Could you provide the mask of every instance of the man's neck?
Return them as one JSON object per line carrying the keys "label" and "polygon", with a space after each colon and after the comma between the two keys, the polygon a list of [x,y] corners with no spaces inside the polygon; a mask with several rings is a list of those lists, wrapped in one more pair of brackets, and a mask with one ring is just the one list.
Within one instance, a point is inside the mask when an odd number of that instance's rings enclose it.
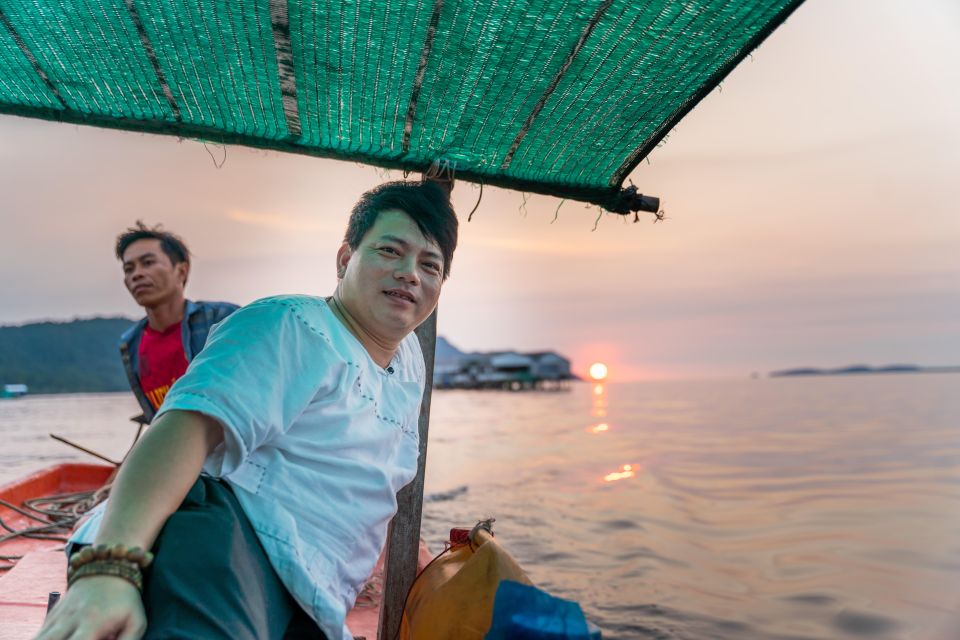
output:
{"label": "man's neck", "polygon": [[365,330],[355,319],[340,299],[337,290],[333,295],[328,298],[329,305],[334,314],[359,341],[369,354],[375,363],[384,368],[388,367],[401,341],[375,335]]}
{"label": "man's neck", "polygon": [[183,320],[185,308],[185,300],[182,296],[169,301],[165,301],[153,307],[145,307],[149,327],[156,331],[164,331],[174,324],[178,324]]}

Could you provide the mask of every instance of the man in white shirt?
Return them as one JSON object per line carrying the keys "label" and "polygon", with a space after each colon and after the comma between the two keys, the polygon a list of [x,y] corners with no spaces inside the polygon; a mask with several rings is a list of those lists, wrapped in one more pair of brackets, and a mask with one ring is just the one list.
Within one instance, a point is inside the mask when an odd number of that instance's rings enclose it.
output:
{"label": "man in white shirt", "polygon": [[457,222],[445,189],[434,183],[389,183],[366,193],[355,207],[337,257],[338,285],[331,297],[283,296],[261,300],[237,311],[212,331],[206,346],[167,395],[149,432],[134,449],[120,471],[95,546],[72,557],[70,586],[36,638],[82,640],[160,638],[350,638],[343,620],[383,548],[388,523],[396,510],[396,492],[415,476],[418,450],[417,420],[425,379],[423,357],[412,331],[434,311],[457,242]]}

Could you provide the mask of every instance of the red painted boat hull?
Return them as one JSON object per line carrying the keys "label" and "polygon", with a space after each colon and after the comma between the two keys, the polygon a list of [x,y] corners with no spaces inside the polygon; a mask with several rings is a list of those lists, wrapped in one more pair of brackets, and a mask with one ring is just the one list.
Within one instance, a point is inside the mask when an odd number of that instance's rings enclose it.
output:
{"label": "red painted boat hull", "polygon": [[[0,575],[0,640],[26,640],[33,637],[45,618],[49,592],[55,591],[63,592],[65,588],[66,559],[63,550],[63,544],[55,541],[18,538],[0,545],[0,554],[24,556],[14,568]],[[18,506],[26,499],[55,494],[95,490],[104,484],[115,468],[110,466],[82,464],[62,464],[38,472],[0,487],[0,498]],[[0,504],[0,518],[16,530],[37,523]]]}

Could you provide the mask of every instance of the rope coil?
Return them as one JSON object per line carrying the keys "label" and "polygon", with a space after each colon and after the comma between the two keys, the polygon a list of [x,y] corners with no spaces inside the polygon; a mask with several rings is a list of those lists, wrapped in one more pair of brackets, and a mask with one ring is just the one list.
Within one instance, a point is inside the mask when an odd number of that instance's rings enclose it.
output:
{"label": "rope coil", "polygon": [[[108,486],[97,490],[53,495],[27,499],[22,502],[22,508],[0,498],[0,505],[8,509],[40,524],[15,528],[0,517],[0,526],[9,533],[0,536],[0,545],[18,538],[22,538],[66,542],[70,533],[83,516],[107,497]],[[22,556],[16,555],[0,555],[0,572],[11,570]]]}

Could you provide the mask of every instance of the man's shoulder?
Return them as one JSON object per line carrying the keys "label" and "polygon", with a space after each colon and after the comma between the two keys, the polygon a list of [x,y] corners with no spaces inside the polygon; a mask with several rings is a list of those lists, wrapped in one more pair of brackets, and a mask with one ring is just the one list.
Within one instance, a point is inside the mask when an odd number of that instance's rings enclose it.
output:
{"label": "man's shoulder", "polygon": [[417,357],[422,361],[423,357],[419,339],[415,332],[410,332],[401,342],[401,348],[405,349],[410,354]]}
{"label": "man's shoulder", "polygon": [[290,295],[280,295],[259,299],[238,309],[231,317],[238,316],[246,318],[248,322],[255,319],[269,324],[295,320],[297,325],[324,335],[328,333],[329,314],[327,312],[327,302],[322,298],[305,295],[288,294]]}
{"label": "man's shoulder", "polygon": [[237,304],[221,301],[204,301],[188,301],[188,314],[192,315],[198,313],[211,317],[223,318],[240,308]]}
{"label": "man's shoulder", "polygon": [[202,308],[225,308],[236,309],[241,306],[234,303],[223,301],[213,301],[199,300],[194,302],[194,304]]}
{"label": "man's shoulder", "polygon": [[296,312],[313,314],[322,313],[326,310],[327,304],[324,298],[302,294],[284,294],[259,299],[243,307],[243,309],[252,308],[265,308],[286,309]]}
{"label": "man's shoulder", "polygon": [[412,372],[417,381],[423,384],[425,377],[425,362],[419,339],[415,333],[412,332],[404,338],[400,346],[399,353],[402,364]]}

